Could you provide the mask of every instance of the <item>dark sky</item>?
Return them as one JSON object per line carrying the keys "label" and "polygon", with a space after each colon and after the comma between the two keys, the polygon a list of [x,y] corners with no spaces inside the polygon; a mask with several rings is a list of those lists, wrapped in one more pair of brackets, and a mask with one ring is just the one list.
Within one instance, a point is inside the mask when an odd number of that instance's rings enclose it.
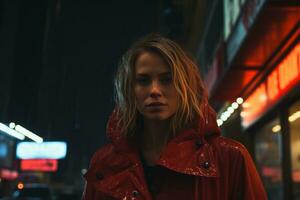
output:
{"label": "dark sky", "polygon": [[120,58],[133,41],[149,33],[154,31],[154,26],[155,12],[154,5],[155,1],[89,1],[66,1],[62,4],[61,15],[62,44],[60,43],[62,50],[62,61],[65,68],[72,74],[70,84],[77,85],[79,98],[77,107],[78,111],[77,122],[80,127],[79,134],[84,134],[91,143],[91,151],[105,142],[105,128],[108,117],[113,108],[113,76]]}
{"label": "dark sky", "polygon": [[[114,106],[113,93],[113,77],[121,56],[135,40],[152,32],[157,32],[157,19],[158,13],[157,0],[137,0],[125,1],[121,0],[103,1],[71,0],[38,0],[14,1],[6,0],[3,4],[3,12],[0,19],[1,37],[3,48],[0,55],[4,68],[4,74],[7,74],[2,87],[6,95],[2,101],[7,101],[4,107],[3,121],[9,122],[13,121],[22,125],[47,140],[59,140],[68,142],[68,158],[61,162],[61,167],[71,175],[69,181],[73,180],[72,170],[78,175],[81,169],[88,166],[89,160],[93,152],[107,142],[105,132],[107,120]],[[56,174],[60,178],[62,173]]]}

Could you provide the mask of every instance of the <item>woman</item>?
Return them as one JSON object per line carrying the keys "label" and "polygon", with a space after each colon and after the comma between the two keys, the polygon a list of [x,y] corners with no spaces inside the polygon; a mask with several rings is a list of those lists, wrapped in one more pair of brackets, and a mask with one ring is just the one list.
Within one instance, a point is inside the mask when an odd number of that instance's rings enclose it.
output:
{"label": "woman", "polygon": [[220,131],[216,123],[216,114],[208,104],[207,94],[199,74],[198,68],[195,64],[177,44],[170,40],[156,35],[151,35],[139,41],[125,54],[119,67],[115,81],[116,97],[116,107],[108,122],[107,133],[111,143],[98,150],[92,158],[89,170],[85,175],[87,182],[83,199],[90,200],[118,199],[127,200],[135,199],[152,200],[218,199],[227,200],[242,199],[265,200],[266,196],[264,189],[251,157],[243,145],[235,141],[220,136]]}

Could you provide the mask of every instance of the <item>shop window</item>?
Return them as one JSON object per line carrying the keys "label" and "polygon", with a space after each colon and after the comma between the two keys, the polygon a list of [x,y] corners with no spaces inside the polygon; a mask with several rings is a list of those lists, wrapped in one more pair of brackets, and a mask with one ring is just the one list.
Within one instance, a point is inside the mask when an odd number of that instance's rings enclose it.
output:
{"label": "shop window", "polygon": [[291,154],[291,174],[293,186],[293,193],[294,199],[300,199],[300,101],[299,101],[290,107],[289,112],[289,118],[288,118],[290,125],[290,134]]}
{"label": "shop window", "polygon": [[280,124],[278,117],[266,124],[256,132],[255,139],[255,158],[258,169],[263,181],[269,200],[282,200],[283,198],[282,170],[282,157],[281,153],[282,137]]}

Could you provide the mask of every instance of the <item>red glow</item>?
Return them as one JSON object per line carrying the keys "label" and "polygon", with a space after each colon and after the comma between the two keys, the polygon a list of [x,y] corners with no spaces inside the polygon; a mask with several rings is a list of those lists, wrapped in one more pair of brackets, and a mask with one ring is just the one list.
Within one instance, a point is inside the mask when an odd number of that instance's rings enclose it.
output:
{"label": "red glow", "polygon": [[21,160],[21,170],[26,171],[57,171],[57,160],[53,159],[33,159],[27,160],[27,159],[25,160]]}
{"label": "red glow", "polygon": [[281,176],[281,172],[280,168],[273,167],[269,167],[265,166],[263,167],[262,168],[262,174],[263,176],[272,177],[279,177]]}
{"label": "red glow", "polygon": [[289,87],[289,85],[293,84],[294,81],[296,81],[299,75],[299,65],[298,60],[300,53],[300,45],[298,45],[279,65],[277,68],[278,68],[279,76],[279,86],[280,90],[284,90]]}
{"label": "red glow", "polygon": [[282,173],[280,168],[278,167],[273,167],[263,166],[262,169],[262,176],[266,177],[267,178],[271,178],[269,179],[273,182],[280,182],[281,180],[281,173]]}
{"label": "red glow", "polygon": [[[244,115],[243,116],[243,123],[251,121],[254,121],[257,115],[259,115],[263,111],[262,109],[267,106],[267,95],[266,84],[264,83],[262,83],[253,93],[247,100],[244,104],[248,106],[247,107],[243,108]],[[246,119],[247,121],[244,120]]]}
{"label": "red glow", "polygon": [[300,170],[296,170],[292,171],[292,178],[294,182],[298,182],[299,184],[300,180]]}
{"label": "red glow", "polygon": [[243,126],[246,127],[251,124],[269,108],[275,104],[280,98],[286,94],[295,86],[300,82],[300,42],[279,64],[269,75],[263,83],[247,98],[245,102],[248,106],[242,109],[244,113],[243,117]]}
{"label": "red glow", "polygon": [[278,70],[274,70],[269,76],[267,79],[268,92],[270,100],[274,100],[276,99],[278,94],[279,94],[279,90],[278,83],[279,85],[278,76]]}
{"label": "red glow", "polygon": [[18,172],[16,171],[14,171],[6,169],[0,169],[0,178],[6,179],[9,180],[13,180],[17,178],[18,176]]}

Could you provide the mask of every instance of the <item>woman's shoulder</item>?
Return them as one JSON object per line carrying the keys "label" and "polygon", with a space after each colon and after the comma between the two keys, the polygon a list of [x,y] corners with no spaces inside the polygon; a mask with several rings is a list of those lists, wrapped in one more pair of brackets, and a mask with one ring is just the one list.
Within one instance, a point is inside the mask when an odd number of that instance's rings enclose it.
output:
{"label": "woman's shoulder", "polygon": [[214,147],[219,149],[220,150],[225,153],[229,153],[239,155],[248,155],[249,153],[246,147],[241,143],[237,141],[230,138],[225,137],[221,136],[217,136],[219,137],[215,137],[211,142],[211,143]]}
{"label": "woman's shoulder", "polygon": [[111,144],[106,144],[97,150],[93,155],[91,159],[89,168],[87,172],[84,176],[85,177],[87,181],[95,181],[103,178],[104,177],[109,176],[117,172],[119,168],[121,168],[124,164],[128,164],[127,163],[126,159],[117,152],[115,147]]}
{"label": "woman's shoulder", "polygon": [[96,164],[102,161],[108,157],[109,157],[113,154],[115,150],[114,151],[114,146],[110,143],[108,143],[96,150],[92,156],[90,163],[91,166]]}
{"label": "woman's shoulder", "polygon": [[[253,159],[251,155],[245,146],[241,143],[235,140],[221,136],[218,136],[220,137],[216,137],[211,143],[211,146],[213,150],[215,157],[219,162],[220,166],[221,164],[223,169],[224,170],[228,169],[227,168],[223,166],[234,166],[240,168],[241,166],[244,170],[244,172],[249,171],[256,171],[253,163]],[[235,167],[230,167],[230,169],[234,169],[233,171],[235,171]]]}
{"label": "woman's shoulder", "polygon": [[126,154],[127,153],[121,152],[117,147],[110,143],[105,145],[96,151],[92,157],[90,164],[90,168],[100,169],[105,171],[113,169],[117,172],[119,168],[121,169],[125,167],[130,165],[130,162]]}
{"label": "woman's shoulder", "polygon": [[84,178],[89,182],[97,181],[99,178],[99,171],[103,168],[102,163],[105,163],[102,161],[106,159],[105,158],[110,155],[113,147],[111,144],[106,144],[100,148],[95,152],[94,152],[90,161],[89,167],[87,171],[84,175]]}

